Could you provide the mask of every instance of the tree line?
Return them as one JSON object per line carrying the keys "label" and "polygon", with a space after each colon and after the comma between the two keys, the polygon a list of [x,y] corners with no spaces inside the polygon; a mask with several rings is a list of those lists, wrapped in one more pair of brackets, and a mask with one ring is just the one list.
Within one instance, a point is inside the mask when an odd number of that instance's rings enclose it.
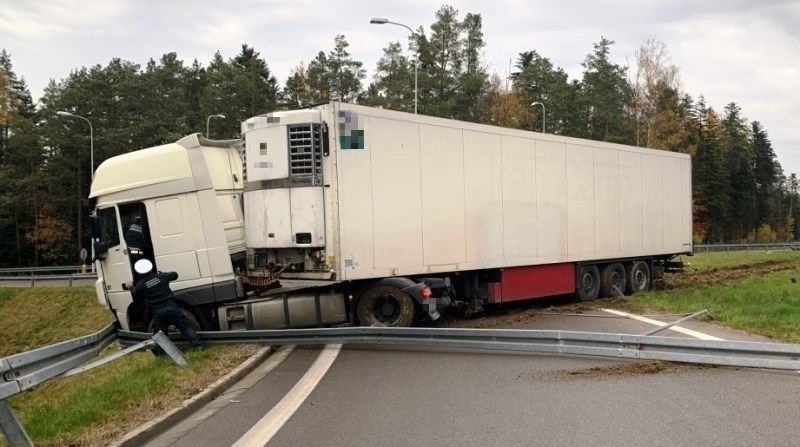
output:
{"label": "tree line", "polygon": [[[665,43],[647,39],[637,50],[631,68],[612,61],[613,41],[602,37],[584,58],[582,76],[571,80],[566,71],[532,48],[520,52],[506,82],[488,70],[482,55],[485,46],[480,13],[461,14],[452,6],[441,6],[429,27],[419,26],[406,42],[389,42],[376,65],[373,79],[367,81],[364,66],[349,53],[349,43],[342,34],[335,37],[332,47],[297,65],[281,86],[258,51],[246,44],[230,59],[217,52],[207,67],[195,60],[188,64],[172,51],[142,65],[116,58],[103,65],[75,68],[64,80],[51,80],[40,99],[35,103],[23,77],[14,72],[11,57],[4,49],[0,54],[0,235],[0,267],[76,263],[78,250],[89,245],[89,226],[89,130],[86,121],[57,115],[58,110],[89,118],[94,127],[95,166],[115,155],[174,141],[190,133],[205,132],[207,116],[222,114],[209,122],[211,138],[234,138],[243,119],[275,110],[299,108],[335,99],[408,112],[413,111],[414,67],[418,68],[419,113],[428,115],[693,154],[694,241],[698,243],[792,240],[798,238],[797,177],[783,173],[763,124],[746,119],[740,107],[732,101],[719,111],[707,105],[703,96],[694,99],[681,88],[678,68],[671,61]],[[542,107],[546,109],[546,129],[542,129]]]}

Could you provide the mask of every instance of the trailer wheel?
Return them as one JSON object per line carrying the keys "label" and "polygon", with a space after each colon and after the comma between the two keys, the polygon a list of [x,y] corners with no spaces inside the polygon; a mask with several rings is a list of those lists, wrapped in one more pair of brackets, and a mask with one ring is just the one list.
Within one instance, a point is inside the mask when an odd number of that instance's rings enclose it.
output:
{"label": "trailer wheel", "polygon": [[651,276],[649,267],[646,261],[636,261],[629,265],[626,271],[627,281],[625,291],[627,295],[635,294],[649,289],[651,284]]}
{"label": "trailer wheel", "polygon": [[375,286],[362,293],[357,304],[357,316],[360,324],[366,326],[377,326],[408,327],[412,325],[415,315],[415,305],[412,297],[396,287],[390,286]]}
{"label": "trailer wheel", "polygon": [[604,266],[602,273],[602,283],[601,281],[602,296],[607,297],[612,297],[623,296],[626,289],[626,272],[624,266],[619,263],[614,263]]}
{"label": "trailer wheel", "polygon": [[597,266],[593,265],[581,265],[578,272],[577,285],[577,295],[580,301],[590,301],[595,299],[598,297],[600,290],[600,275]]}

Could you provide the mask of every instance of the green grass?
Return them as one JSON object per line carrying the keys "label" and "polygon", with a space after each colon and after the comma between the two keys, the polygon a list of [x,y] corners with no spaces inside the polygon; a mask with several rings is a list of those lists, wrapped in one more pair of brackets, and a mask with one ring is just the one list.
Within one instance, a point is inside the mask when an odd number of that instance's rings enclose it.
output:
{"label": "green grass", "polygon": [[0,347],[0,356],[9,355],[89,333],[101,329],[113,320],[112,314],[96,302],[94,289],[89,287],[61,288],[40,288],[0,288],[0,333],[4,339]]}
{"label": "green grass", "polygon": [[175,403],[202,390],[210,381],[205,377],[225,355],[226,347],[213,347],[205,351],[186,353],[191,365],[187,368],[181,368],[175,365],[167,358],[157,358],[146,352],[136,353],[92,371],[74,377],[48,382],[32,391],[23,393],[12,398],[11,403],[22,419],[28,432],[38,445],[103,445],[125,431],[118,429],[126,426],[132,413],[142,413],[138,419],[142,422],[169,409],[159,398],[172,396]]}
{"label": "green grass", "polygon": [[790,251],[734,251],[732,252],[722,252],[698,253],[693,256],[683,256],[682,258],[688,269],[693,270],[700,270],[724,267],[730,267],[772,261],[788,261],[795,260],[800,261],[800,252]]}
{"label": "green grass", "polygon": [[15,294],[22,289],[18,288],[0,288],[0,303],[6,299],[10,298],[11,297]]}
{"label": "green grass", "polygon": [[[167,358],[156,358],[148,352],[138,352],[77,376],[52,380],[11,398],[10,403],[20,416],[26,429],[38,446],[86,446],[105,445],[136,426],[166,411],[203,389],[255,351],[255,346],[218,346],[199,352],[186,352],[191,366],[184,368],[177,367]],[[4,337],[0,349],[0,357],[89,333],[105,326],[112,320],[110,312],[97,303],[93,288],[44,288],[8,289],[0,288],[0,333]],[[0,447],[5,445],[0,435]]]}
{"label": "green grass", "polygon": [[629,301],[630,305],[636,308],[657,310],[678,313],[687,313],[707,308],[716,321],[724,325],[771,337],[800,342],[800,282],[792,283],[790,278],[800,278],[800,270],[794,269],[752,276],[728,283],[671,290],[653,291],[631,297]]}

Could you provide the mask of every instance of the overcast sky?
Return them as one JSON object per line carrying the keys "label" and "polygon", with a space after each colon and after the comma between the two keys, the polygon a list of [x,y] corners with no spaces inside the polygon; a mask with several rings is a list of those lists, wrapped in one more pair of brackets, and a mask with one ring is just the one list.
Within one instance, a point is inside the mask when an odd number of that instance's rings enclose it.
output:
{"label": "overcast sky", "polygon": [[[785,172],[800,172],[800,0],[731,0],[707,1],[567,0],[557,1],[472,0],[447,2],[464,14],[470,12],[482,14],[486,45],[484,56],[490,70],[506,77],[509,59],[526,50],[536,50],[575,77],[580,76],[582,60],[602,35],[615,41],[611,58],[625,65],[641,42],[651,36],[667,44],[674,64],[680,67],[682,88],[695,98],[703,93],[709,105],[720,111],[728,101],[738,102],[748,120],[759,120],[765,125]],[[10,52],[17,74],[24,76],[36,99],[51,78],[61,79],[77,66],[107,63],[110,58],[119,57],[139,63],[173,50],[188,63],[195,58],[206,64],[218,49],[226,58],[236,54],[244,42],[260,51],[281,84],[296,64],[309,60],[320,50],[329,50],[337,33],[346,34],[353,56],[365,63],[369,76],[387,41],[406,41],[407,31],[400,27],[368,24],[371,17],[386,17],[413,27],[430,25],[441,2],[422,0],[399,1],[263,0],[195,1],[101,0],[0,0],[0,47]]]}

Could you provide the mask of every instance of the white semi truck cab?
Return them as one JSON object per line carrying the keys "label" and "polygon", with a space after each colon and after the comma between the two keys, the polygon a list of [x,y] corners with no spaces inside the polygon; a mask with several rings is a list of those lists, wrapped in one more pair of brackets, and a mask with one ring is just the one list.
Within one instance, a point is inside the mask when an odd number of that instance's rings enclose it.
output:
{"label": "white semi truck cab", "polygon": [[[302,110],[274,112],[242,122],[242,140],[212,141],[193,134],[174,143],[132,152],[106,160],[96,171],[90,196],[95,208],[94,230],[99,276],[96,288],[100,303],[110,307],[124,328],[147,329],[147,310],[121,286],[134,278],[132,263],[141,256],[151,259],[158,270],[179,273],[171,288],[190,319],[201,329],[281,328],[353,324],[405,326],[421,318],[436,318],[448,308],[477,311],[485,304],[565,294],[587,299],[646,289],[677,254],[691,253],[691,161],[688,155],[475,124],[333,102]],[[144,237],[144,245],[125,235],[138,216]]]}

